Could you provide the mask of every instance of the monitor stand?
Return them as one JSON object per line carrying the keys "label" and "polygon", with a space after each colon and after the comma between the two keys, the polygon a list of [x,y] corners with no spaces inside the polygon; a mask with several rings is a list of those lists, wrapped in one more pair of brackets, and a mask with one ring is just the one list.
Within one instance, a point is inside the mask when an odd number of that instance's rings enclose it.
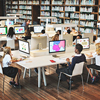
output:
{"label": "monitor stand", "polygon": [[53,57],[58,58],[61,56],[53,55],[52,54]]}

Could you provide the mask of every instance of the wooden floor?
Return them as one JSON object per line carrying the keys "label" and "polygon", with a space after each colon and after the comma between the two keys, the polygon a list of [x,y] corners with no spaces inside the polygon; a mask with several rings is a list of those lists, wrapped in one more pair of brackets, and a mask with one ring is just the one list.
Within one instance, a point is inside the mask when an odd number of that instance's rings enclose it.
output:
{"label": "wooden floor", "polygon": [[[41,88],[38,88],[37,86],[38,82],[37,84],[37,77],[38,79],[36,72],[35,74],[34,69],[31,70],[32,74],[31,73],[31,78],[28,77],[28,72],[27,70],[27,74],[25,79],[23,79],[21,74],[20,84],[22,85],[22,89],[17,89],[12,86],[9,85],[10,78],[8,77],[5,78],[5,82],[4,93],[3,95],[2,90],[3,84],[2,86],[3,79],[1,73],[0,76],[0,100],[100,100],[100,80],[98,83],[92,84],[91,85],[91,80],[89,80],[89,84],[86,84],[87,72],[84,68],[84,92],[83,90],[81,82],[81,80],[80,76],[74,77],[73,80],[74,81],[72,85],[72,90],[70,95],[68,88],[67,90],[68,86],[68,85],[66,81],[60,83],[59,91],[58,89],[57,91],[57,86],[58,78],[56,72],[55,74],[56,66],[51,66],[53,67],[46,68],[46,72],[47,86],[45,87],[43,83],[43,81],[42,80],[42,84]],[[16,66],[18,67],[17,65],[14,66]],[[19,67],[21,68],[22,69],[20,66]]]}

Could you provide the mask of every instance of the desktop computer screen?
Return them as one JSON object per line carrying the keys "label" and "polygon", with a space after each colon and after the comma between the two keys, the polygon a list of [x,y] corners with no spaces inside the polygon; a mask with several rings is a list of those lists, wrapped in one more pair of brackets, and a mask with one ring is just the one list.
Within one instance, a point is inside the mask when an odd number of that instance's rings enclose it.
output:
{"label": "desktop computer screen", "polygon": [[10,22],[6,21],[5,22],[6,27],[8,25],[14,25],[14,21],[8,21]]}
{"label": "desktop computer screen", "polygon": [[61,52],[65,52],[66,48],[66,41],[64,40],[60,40],[58,41],[49,41],[49,53],[54,53]]}
{"label": "desktop computer screen", "polygon": [[19,40],[19,51],[26,54],[30,54],[30,47],[29,42],[23,40]]}
{"label": "desktop computer screen", "polygon": [[14,26],[15,34],[23,34],[25,31],[25,27],[21,27],[23,26],[19,27],[15,27]]}
{"label": "desktop computer screen", "polygon": [[6,35],[7,33],[7,27],[0,27],[0,35]]}
{"label": "desktop computer screen", "polygon": [[44,28],[44,26],[34,26],[34,33],[41,33],[41,32]]}
{"label": "desktop computer screen", "polygon": [[61,27],[57,27],[56,26],[55,31],[62,30],[62,28]]}
{"label": "desktop computer screen", "polygon": [[81,44],[83,47],[83,49],[89,49],[90,47],[90,42],[89,38],[84,38],[80,39],[76,39],[76,44]]}

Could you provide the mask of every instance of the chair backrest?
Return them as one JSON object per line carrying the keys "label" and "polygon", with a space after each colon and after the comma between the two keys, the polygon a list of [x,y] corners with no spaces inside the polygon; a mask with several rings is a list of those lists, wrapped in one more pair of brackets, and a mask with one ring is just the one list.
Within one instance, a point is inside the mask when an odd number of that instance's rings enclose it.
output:
{"label": "chair backrest", "polygon": [[15,49],[15,40],[11,39],[13,40],[7,40],[7,47],[10,47],[11,49]]}
{"label": "chair backrest", "polygon": [[3,74],[2,65],[0,62],[0,73]]}
{"label": "chair backrest", "polygon": [[[63,36],[63,40],[64,39],[68,41],[66,44],[66,45],[72,46],[73,40],[73,34],[64,34]],[[67,44],[67,43],[68,43],[69,44]]]}
{"label": "chair backrest", "polygon": [[75,64],[75,66],[72,73],[72,76],[81,75],[83,71],[84,62],[79,63]]}
{"label": "chair backrest", "polygon": [[31,44],[31,39],[26,40],[30,43],[28,44]]}
{"label": "chair backrest", "polygon": [[90,43],[93,43],[93,33],[84,33],[83,35],[82,33],[82,38],[89,37],[90,41]]}

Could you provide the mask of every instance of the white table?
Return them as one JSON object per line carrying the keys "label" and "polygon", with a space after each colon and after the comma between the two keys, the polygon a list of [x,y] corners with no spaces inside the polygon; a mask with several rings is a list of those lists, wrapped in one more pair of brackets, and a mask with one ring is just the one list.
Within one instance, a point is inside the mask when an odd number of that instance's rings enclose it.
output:
{"label": "white table", "polygon": [[[42,70],[42,71],[44,83],[45,87],[47,85],[46,80],[46,78],[44,68],[45,66],[58,65],[56,64],[66,63],[66,58],[73,58],[70,56],[75,55],[74,51],[73,53],[74,49],[73,51],[68,52],[70,51],[66,52],[68,53],[63,54],[59,54],[60,56],[60,58],[58,58],[58,61],[54,63],[52,63],[49,61],[54,59],[55,58],[50,55],[43,56],[37,57],[30,57],[25,60],[18,62],[16,62],[17,64],[25,68],[23,78],[25,78],[25,75],[26,69],[30,69],[29,70],[33,68],[38,68],[38,87],[42,86],[41,85],[41,68]],[[20,56],[20,54],[18,50],[14,50],[16,51],[12,51],[13,57],[15,57],[19,58]],[[88,50],[84,51],[84,49],[82,53],[86,53],[85,54],[90,52],[94,52],[94,48],[91,48],[91,50]],[[85,57],[87,58],[85,59],[93,59],[91,58]],[[0,52],[0,54],[3,54],[3,52]],[[72,49],[71,47],[70,49]]]}

